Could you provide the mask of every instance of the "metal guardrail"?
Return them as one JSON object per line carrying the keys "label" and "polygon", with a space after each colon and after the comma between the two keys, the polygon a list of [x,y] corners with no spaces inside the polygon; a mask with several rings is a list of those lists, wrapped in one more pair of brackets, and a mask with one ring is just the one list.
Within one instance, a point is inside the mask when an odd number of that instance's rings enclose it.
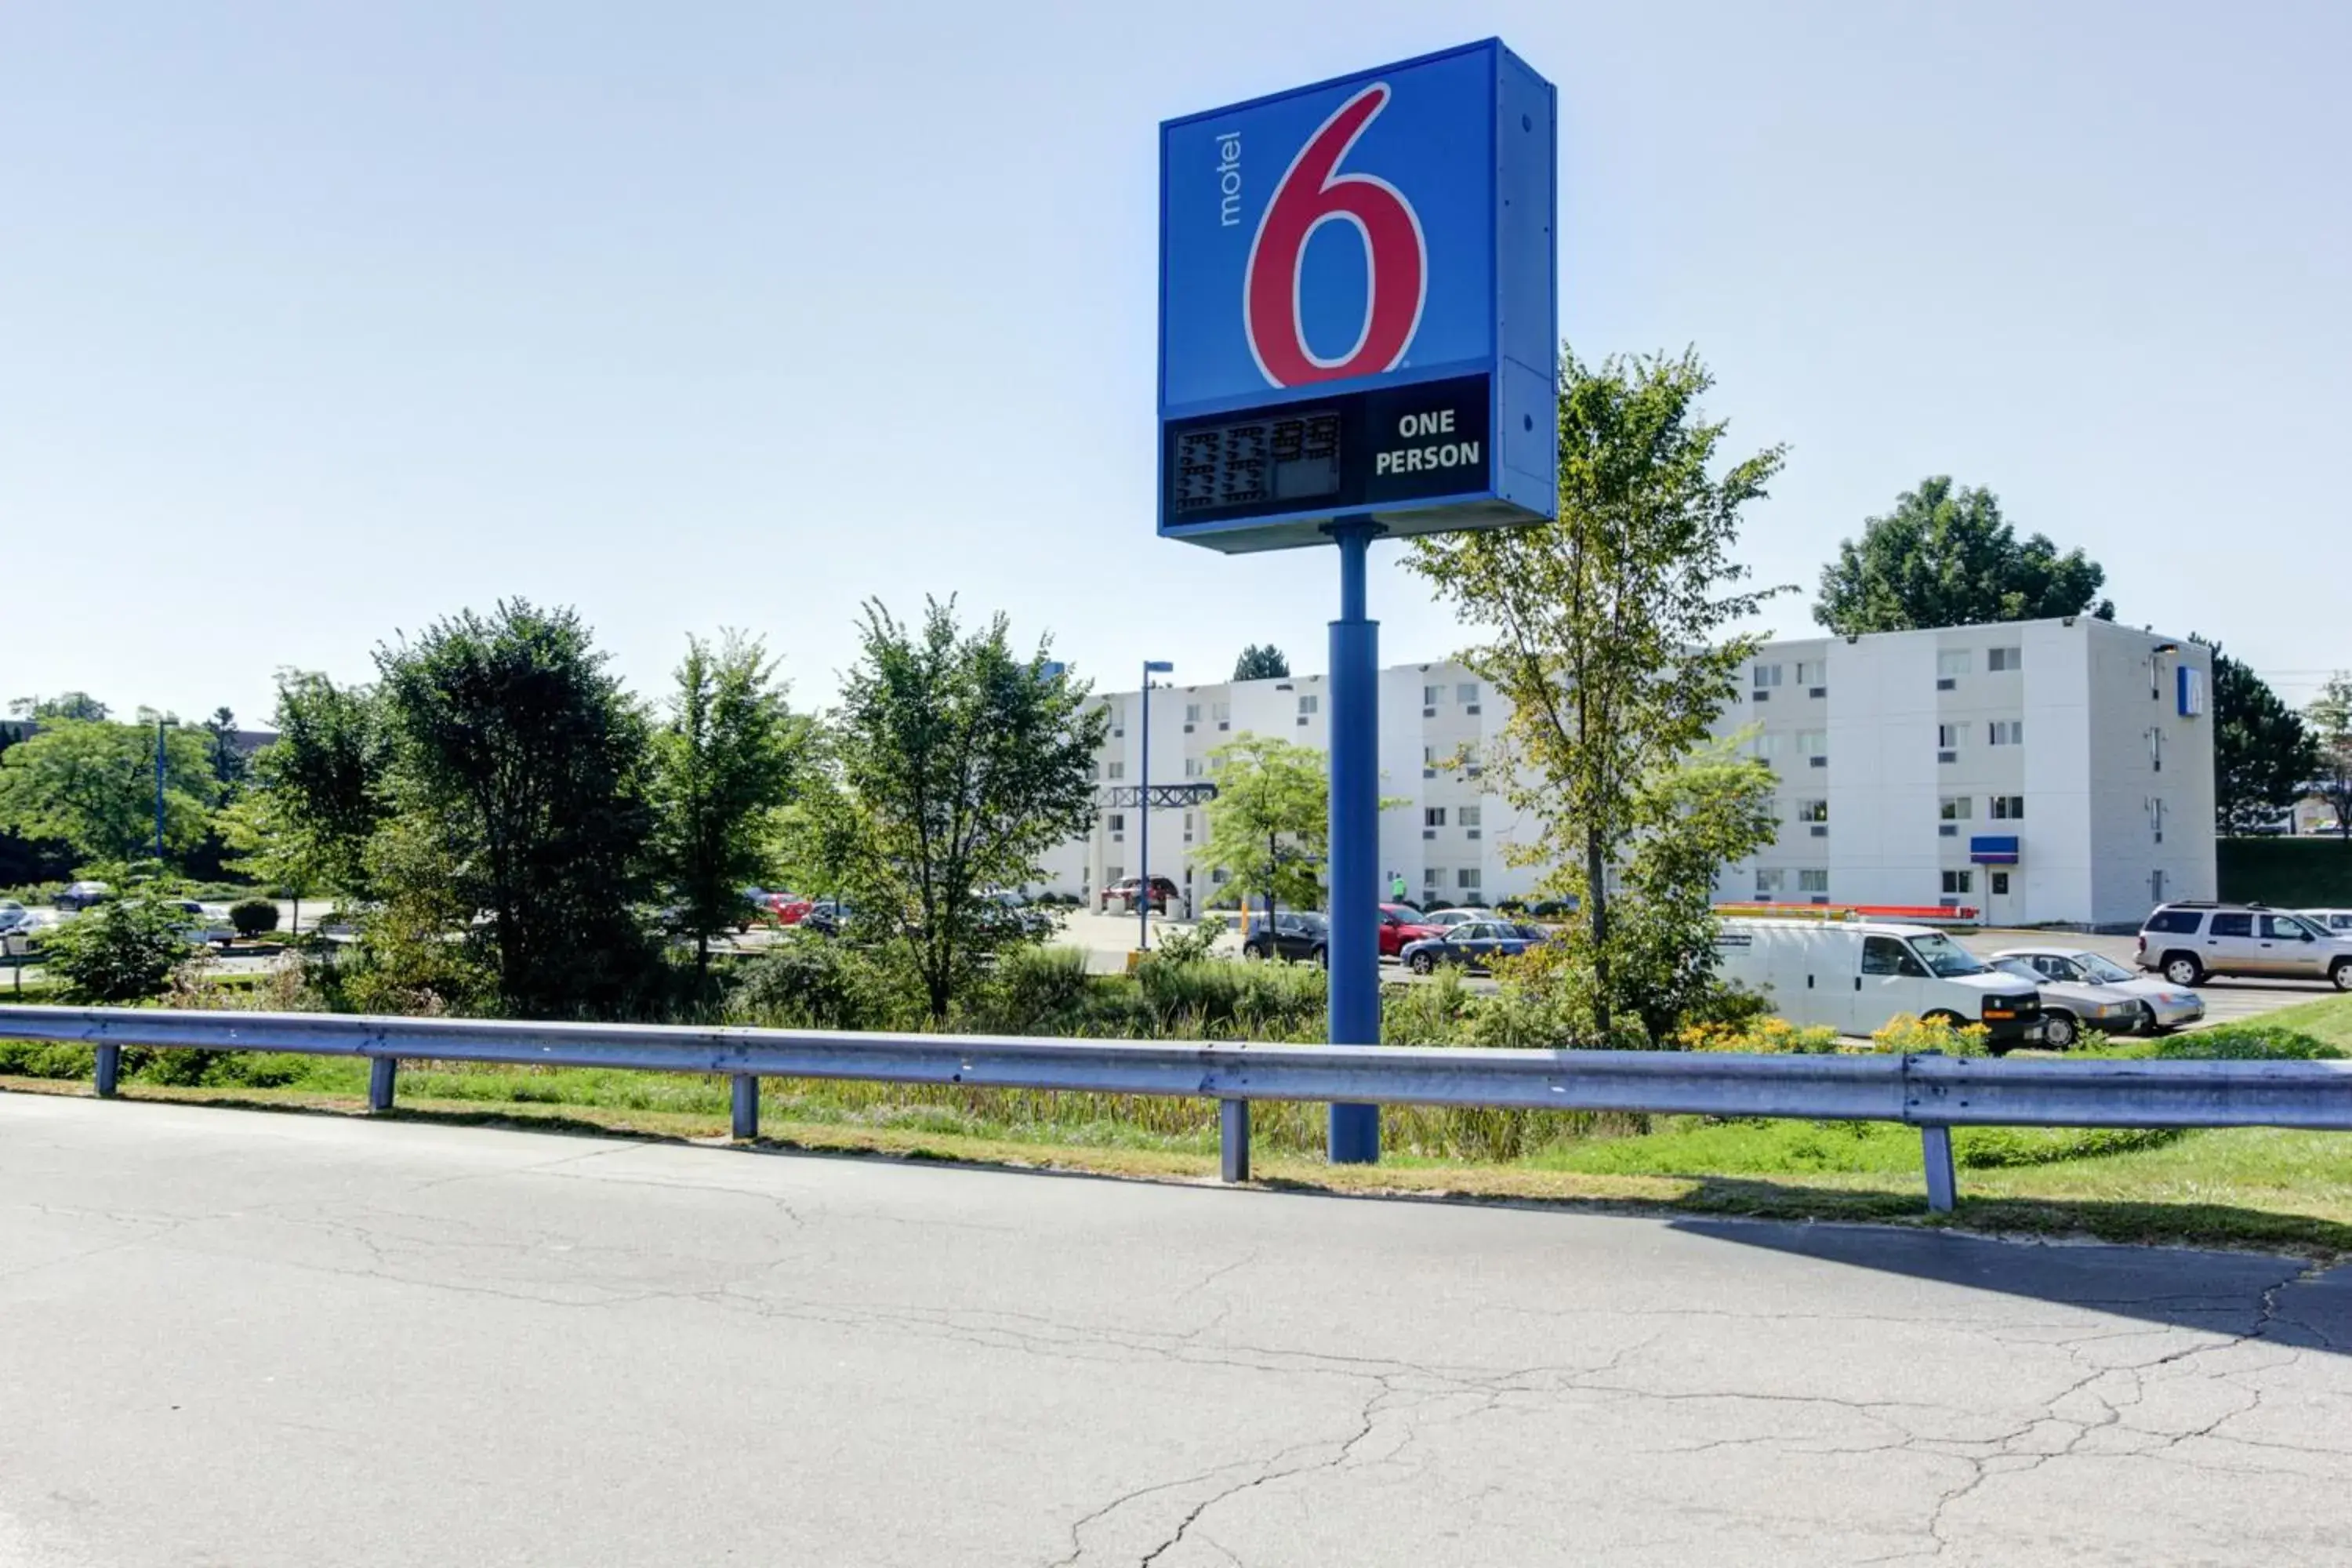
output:
{"label": "metal guardrail", "polygon": [[0,1036],[94,1046],[100,1095],[114,1094],[124,1046],[292,1052],[369,1058],[371,1109],[391,1109],[401,1059],[600,1068],[724,1075],[731,1078],[733,1135],[757,1136],[759,1078],[789,1077],[1209,1099],[1221,1101],[1221,1173],[1230,1182],[1248,1179],[1249,1103],[1258,1100],[1891,1121],[1919,1127],[1931,1209],[1949,1210],[1957,1194],[1948,1129],[1970,1124],[2149,1128],[2254,1126],[2352,1131],[2352,1061],[2019,1061],[1935,1055],[1809,1056],[1136,1042],[286,1014],[8,1005],[0,1011]]}

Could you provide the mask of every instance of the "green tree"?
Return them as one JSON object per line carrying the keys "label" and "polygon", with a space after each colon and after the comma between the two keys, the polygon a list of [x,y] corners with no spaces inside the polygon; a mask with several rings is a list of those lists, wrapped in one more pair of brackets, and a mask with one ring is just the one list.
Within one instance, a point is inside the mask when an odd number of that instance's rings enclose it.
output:
{"label": "green tree", "polygon": [[1276,646],[1253,644],[1246,647],[1237,659],[1232,679],[1238,681],[1288,678],[1292,671],[1286,655]]}
{"label": "green tree", "polygon": [[1049,663],[1045,641],[1030,658],[1015,655],[1002,615],[969,633],[958,624],[953,601],[932,600],[919,625],[902,625],[876,602],[865,608],[859,660],[846,679],[832,736],[835,778],[825,788],[836,814],[824,828],[862,922],[903,948],[924,989],[930,1017],[941,1022],[998,951],[1035,937],[980,893],[1035,880],[1042,854],[1087,829],[1094,815],[1094,756],[1108,730],[1107,713],[1085,708],[1088,689]]}
{"label": "green tree", "polygon": [[777,813],[788,800],[800,724],[790,714],[772,664],[761,643],[727,631],[715,648],[693,637],[678,668],[668,718],[653,741],[654,871],[661,891],[676,907],[675,929],[695,939],[698,975],[708,975],[709,938],[740,923],[744,888],[769,875]]}
{"label": "green tree", "polygon": [[203,722],[202,729],[205,735],[210,764],[216,782],[225,795],[232,795],[247,773],[247,760],[236,744],[236,723],[233,710],[222,705]]}
{"label": "green tree", "polygon": [[[1712,378],[1695,353],[1609,359],[1594,369],[1563,349],[1559,405],[1559,517],[1549,524],[1416,538],[1408,561],[1467,622],[1491,637],[1462,657],[1511,701],[1512,715],[1486,760],[1530,833],[1512,852],[1521,863],[1547,867],[1538,892],[1578,903],[1559,951],[1565,963],[1589,973],[1591,1026],[1603,1042],[1615,1037],[1621,1018],[1644,1018],[1654,986],[1643,954],[1672,940],[1711,950],[1705,929],[1654,930],[1699,898],[1696,871],[1760,847],[1726,827],[1700,846],[1676,842],[1693,828],[1689,773],[1759,639],[1727,633],[1770,595],[1739,586],[1748,574],[1731,556],[1742,509],[1761,497],[1785,458],[1780,446],[1732,461],[1724,450],[1727,426],[1698,413]],[[1624,920],[1609,873],[1639,854],[1658,871],[1623,888]]]}
{"label": "green tree", "polygon": [[180,912],[155,900],[131,899],[109,901],[44,935],[41,956],[42,966],[66,982],[68,996],[74,1001],[102,1005],[140,1002],[163,993],[174,968],[193,956]]}
{"label": "green tree", "polygon": [[1227,885],[1245,902],[1252,895],[1263,900],[1269,920],[1280,905],[1311,908],[1319,903],[1328,850],[1328,784],[1325,752],[1281,739],[1245,732],[1210,753],[1211,776],[1218,793],[1204,807],[1206,835],[1191,853],[1194,862],[1226,872]]}
{"label": "green tree", "polygon": [[553,1016],[612,1010],[641,979],[646,951],[633,909],[642,894],[650,819],[645,798],[648,726],[572,610],[544,611],[513,599],[487,617],[469,611],[438,621],[416,640],[378,649],[382,698],[394,750],[390,791],[407,850],[371,860],[388,901],[479,912],[467,939],[494,973],[499,1005],[512,1016]]}
{"label": "green tree", "polygon": [[[2301,797],[2319,770],[2319,747],[2299,714],[2283,700],[2250,667],[2226,655],[2219,642],[2211,642],[2217,830],[2224,835],[2245,833],[2274,821]],[[2206,639],[2192,634],[2191,640],[2204,644]]]}
{"label": "green tree", "polygon": [[2316,783],[2320,793],[2336,813],[2338,835],[2352,842],[2352,672],[2337,671],[2326,683],[2319,697],[2307,706],[2305,714],[2315,740],[2317,757]]}
{"label": "green tree", "polygon": [[272,722],[278,737],[253,758],[254,787],[230,809],[226,826],[232,846],[247,852],[241,868],[298,899],[314,889],[357,900],[369,897],[368,847],[390,810],[391,738],[382,703],[372,688],[337,685],[322,673],[285,670],[278,677],[278,697]]}
{"label": "green tree", "polygon": [[[41,729],[0,754],[0,826],[30,839],[61,839],[87,861],[121,862],[152,854],[155,833],[157,730],[92,720],[44,719]],[[201,732],[168,727],[162,731],[165,767],[164,847],[167,857],[184,855],[205,839],[217,791]]]}
{"label": "green tree", "polygon": [[1841,542],[1837,559],[1824,569],[1813,614],[1819,623],[1842,636],[2083,615],[2113,620],[2114,605],[2097,596],[2105,574],[2078,548],[2061,554],[2049,538],[2037,532],[2020,542],[1992,492],[1937,476],[1900,496],[1889,515],[1866,519],[1863,537]]}
{"label": "green tree", "polygon": [[1775,778],[1769,767],[1718,745],[1702,749],[1692,760],[1664,773],[1649,793],[1645,826],[1634,838],[1622,870],[1614,1001],[1634,1016],[1652,1047],[1666,1045],[1686,1017],[1704,1008],[1717,993],[1713,900],[1716,879],[1726,866],[1772,842],[1776,835]]}
{"label": "green tree", "polygon": [[76,689],[50,699],[34,697],[13,700],[9,710],[16,717],[37,721],[68,720],[103,721],[110,718],[110,709],[86,693]]}

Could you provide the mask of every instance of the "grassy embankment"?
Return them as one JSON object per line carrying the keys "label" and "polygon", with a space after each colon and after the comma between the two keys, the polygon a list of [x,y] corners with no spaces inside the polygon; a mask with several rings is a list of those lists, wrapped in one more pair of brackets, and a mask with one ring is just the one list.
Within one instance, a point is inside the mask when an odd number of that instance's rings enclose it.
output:
{"label": "grassy embankment", "polygon": [[[1698,1214],[1925,1222],[1916,1132],[1891,1123],[1707,1122],[1696,1118],[1509,1117],[1499,1113],[1392,1110],[1386,1118],[1387,1153],[1378,1168],[1333,1168],[1320,1163],[1321,1107],[1258,1106],[1256,1175],[1268,1185],[1648,1207]],[[2163,1132],[1983,1129],[1956,1133],[1963,1198],[1954,1222],[1975,1228],[2298,1250],[2328,1257],[2352,1255],[2352,1136],[2265,1130]],[[779,1081],[763,1085],[763,1142],[773,1147],[1068,1169],[1153,1179],[1209,1180],[1215,1167],[1214,1108],[1197,1102]],[[399,1115],[698,1140],[724,1139],[729,1124],[724,1080],[677,1075],[415,1066],[403,1069]],[[125,1084],[126,1098],[213,1100],[282,1109],[352,1112],[364,1104],[363,1062],[297,1057],[232,1057],[204,1071],[193,1053],[175,1053]],[[0,1047],[0,1089],[85,1093],[87,1054],[81,1047]],[[2289,1007],[2262,1020],[2352,1052],[2352,996]],[[232,1062],[243,1081],[217,1082],[218,1068]]]}

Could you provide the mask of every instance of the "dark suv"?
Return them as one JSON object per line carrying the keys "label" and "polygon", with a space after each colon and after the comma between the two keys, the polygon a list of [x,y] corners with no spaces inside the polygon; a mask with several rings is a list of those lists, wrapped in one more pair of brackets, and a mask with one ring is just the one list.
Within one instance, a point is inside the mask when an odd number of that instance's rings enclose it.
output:
{"label": "dark suv", "polygon": [[2182,901],[2161,906],[2148,915],[2140,931],[2136,957],[2139,968],[2158,972],[2176,985],[2194,985],[2210,975],[2330,980],[2339,991],[2352,992],[2352,941],[2331,932],[2305,916],[2252,904]]}

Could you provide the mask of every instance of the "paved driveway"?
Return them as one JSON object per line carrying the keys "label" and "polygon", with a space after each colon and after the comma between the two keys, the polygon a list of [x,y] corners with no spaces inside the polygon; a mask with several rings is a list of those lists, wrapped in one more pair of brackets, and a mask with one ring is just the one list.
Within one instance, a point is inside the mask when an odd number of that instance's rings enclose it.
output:
{"label": "paved driveway", "polygon": [[2342,1564],[2352,1522],[2352,1278],[2269,1257],[2002,1244],[1927,1231],[1686,1222],[1158,1185],[389,1122],[0,1094],[0,1562],[16,1568],[770,1564],[1441,1568],[1549,1563],[1657,1564]]}

